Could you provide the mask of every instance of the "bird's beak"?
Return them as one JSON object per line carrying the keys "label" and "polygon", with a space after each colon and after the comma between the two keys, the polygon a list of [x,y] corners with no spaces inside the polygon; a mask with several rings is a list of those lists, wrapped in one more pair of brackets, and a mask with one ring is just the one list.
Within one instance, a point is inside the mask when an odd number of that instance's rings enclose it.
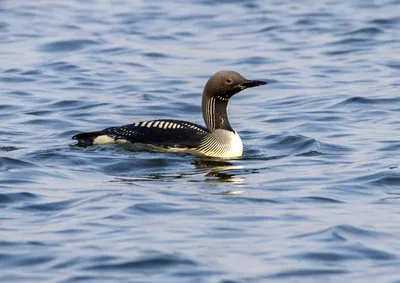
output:
{"label": "bird's beak", "polygon": [[243,89],[254,87],[255,87],[267,84],[267,82],[255,80],[248,80],[244,82],[239,85],[240,88]]}

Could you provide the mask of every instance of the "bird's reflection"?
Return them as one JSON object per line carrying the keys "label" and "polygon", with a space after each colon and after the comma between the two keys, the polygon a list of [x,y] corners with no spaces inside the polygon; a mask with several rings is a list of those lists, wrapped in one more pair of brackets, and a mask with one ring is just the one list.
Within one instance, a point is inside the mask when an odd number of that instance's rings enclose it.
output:
{"label": "bird's reflection", "polygon": [[240,184],[238,183],[243,183],[244,179],[239,177],[234,176],[237,174],[233,171],[243,169],[244,166],[240,165],[236,165],[233,163],[216,159],[207,159],[206,158],[195,160],[192,164],[200,171],[204,171],[206,179],[203,181],[210,182],[230,182]]}
{"label": "bird's reflection", "polygon": [[244,166],[239,164],[239,160],[235,160],[225,161],[220,159],[204,158],[197,157],[191,163],[196,168],[189,169],[187,168],[188,162],[184,169],[180,166],[174,168],[173,163],[182,160],[177,158],[171,159],[159,159],[147,160],[146,163],[149,168],[145,168],[139,172],[134,170],[130,173],[115,178],[114,182],[129,184],[134,184],[135,182],[152,181],[158,181],[167,182],[180,179],[185,179],[191,182],[211,182],[218,183],[218,182],[239,184],[243,183],[245,179],[237,176],[238,175],[242,175]]}

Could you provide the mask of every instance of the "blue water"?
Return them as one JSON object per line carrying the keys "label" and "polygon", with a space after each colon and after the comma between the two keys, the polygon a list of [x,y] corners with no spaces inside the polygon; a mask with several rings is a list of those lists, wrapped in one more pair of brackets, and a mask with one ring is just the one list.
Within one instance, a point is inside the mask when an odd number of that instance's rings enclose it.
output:
{"label": "blue water", "polygon": [[[151,1],[93,0],[77,1],[6,1],[0,3],[0,282],[7,282],[330,282],[400,282],[400,1],[329,0],[323,1],[201,0]],[[244,91],[231,99],[229,114],[232,125],[242,136],[245,148],[243,158],[223,161],[207,160],[181,154],[134,152],[120,146],[75,147],[70,139],[73,134],[147,119],[172,118],[203,124],[200,106],[202,89],[209,76],[222,69],[232,69],[251,79],[267,80],[269,85]]]}

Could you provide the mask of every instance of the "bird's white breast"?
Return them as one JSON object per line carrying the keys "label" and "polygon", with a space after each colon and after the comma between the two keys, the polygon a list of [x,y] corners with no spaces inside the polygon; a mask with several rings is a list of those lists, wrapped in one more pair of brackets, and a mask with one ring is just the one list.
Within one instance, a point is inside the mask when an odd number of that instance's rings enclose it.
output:
{"label": "bird's white breast", "polygon": [[199,153],[206,156],[222,158],[227,158],[240,157],[243,152],[243,144],[241,139],[237,132],[230,131],[221,129],[217,129],[212,132],[204,137],[198,148]]}

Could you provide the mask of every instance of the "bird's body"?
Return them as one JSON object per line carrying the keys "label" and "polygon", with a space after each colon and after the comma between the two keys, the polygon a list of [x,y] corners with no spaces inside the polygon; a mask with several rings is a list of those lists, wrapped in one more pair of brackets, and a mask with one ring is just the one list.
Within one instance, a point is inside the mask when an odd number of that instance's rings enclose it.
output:
{"label": "bird's body", "polygon": [[243,151],[243,147],[241,139],[237,132],[233,130],[229,123],[226,111],[228,102],[231,96],[246,88],[265,84],[265,82],[259,81],[250,81],[243,78],[240,74],[230,71],[221,71],[212,76],[204,89],[202,106],[203,110],[203,115],[207,128],[190,122],[168,119],[137,122],[132,124],[116,127],[111,127],[100,131],[77,134],[71,138],[78,140],[78,145],[84,146],[117,143],[129,143],[133,148],[137,149],[161,152],[182,152],[202,156],[206,156],[222,158],[232,158],[241,156]]}

